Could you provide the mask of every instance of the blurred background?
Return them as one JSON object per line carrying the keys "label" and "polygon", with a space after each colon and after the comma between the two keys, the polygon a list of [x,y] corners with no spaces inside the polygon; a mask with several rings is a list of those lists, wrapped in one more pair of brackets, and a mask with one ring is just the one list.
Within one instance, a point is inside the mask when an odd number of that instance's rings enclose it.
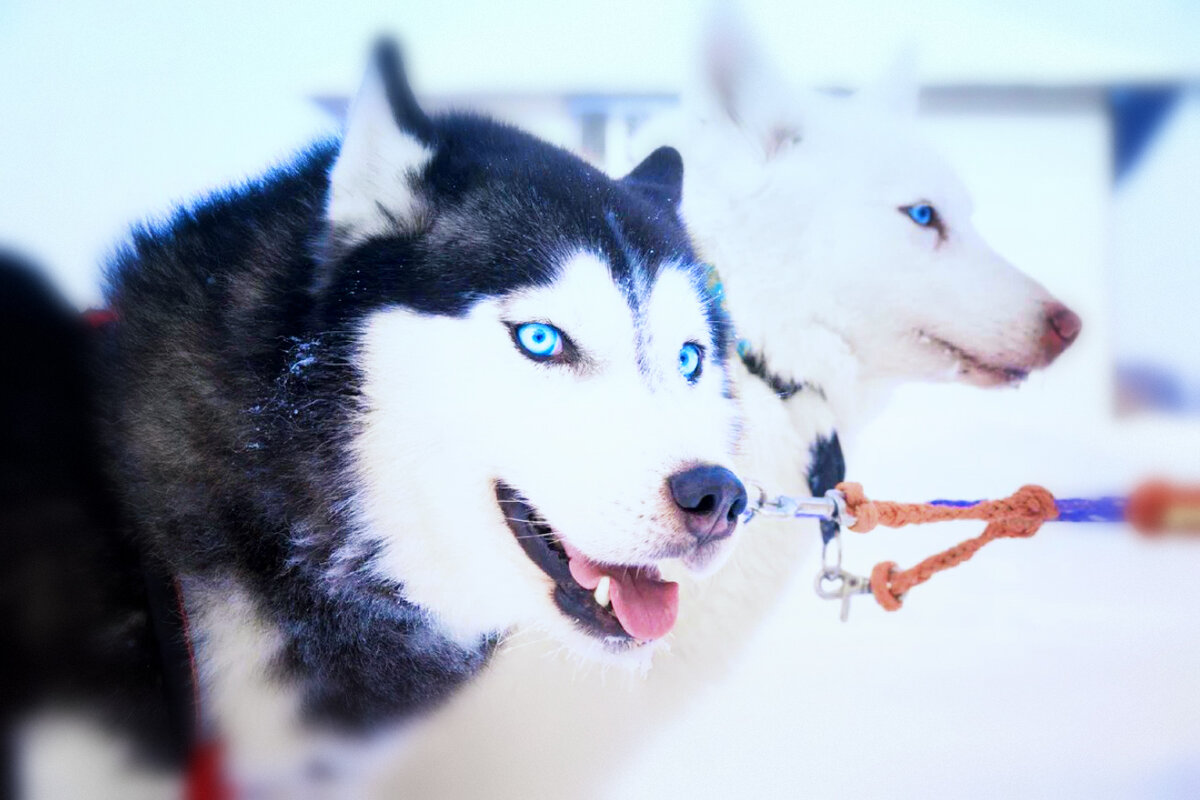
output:
{"label": "blurred background", "polygon": [[[1061,496],[1123,492],[1148,473],[1200,480],[1200,4],[1186,0],[1114,3],[956,0],[895,3],[747,2],[741,6],[772,57],[798,85],[849,91],[873,79],[902,47],[916,47],[920,60],[922,126],[975,196],[977,226],[999,251],[1081,314],[1083,337],[1056,365],[1018,390],[989,392],[957,386],[906,386],[849,449],[849,474],[880,499],[1001,496],[1027,482],[1041,482]],[[1145,545],[1117,526],[1057,526],[1028,541],[997,543],[964,568],[940,577],[892,616],[862,601],[842,626],[834,607],[815,598],[807,569],[732,676],[620,775],[613,797],[1200,797],[1200,548],[1183,543]],[[101,265],[132,221],[157,217],[211,189],[261,172],[316,137],[332,135],[359,80],[368,41],[379,29],[399,32],[407,43],[413,81],[429,106],[486,108],[606,166],[625,162],[617,143],[697,78],[696,47],[706,8],[685,2],[336,3],[41,3],[7,0],[0,12],[0,241],[43,262],[79,307],[99,305]],[[976,532],[973,525],[853,539],[846,564],[864,571],[885,557],[906,565]]]}

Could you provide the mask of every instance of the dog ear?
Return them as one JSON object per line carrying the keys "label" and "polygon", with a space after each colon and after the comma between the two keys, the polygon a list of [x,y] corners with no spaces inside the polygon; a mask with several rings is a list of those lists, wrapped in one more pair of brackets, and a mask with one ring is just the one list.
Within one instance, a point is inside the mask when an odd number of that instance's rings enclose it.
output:
{"label": "dog ear", "polygon": [[915,118],[918,108],[920,86],[918,76],[918,56],[915,47],[907,46],[896,55],[889,66],[873,84],[863,89],[859,94],[863,100],[870,102],[888,112],[907,118]]}
{"label": "dog ear", "polygon": [[683,171],[683,163],[681,155],[673,147],[663,146],[655,150],[619,182],[660,205],[668,206],[674,211],[678,211],[682,193]]}
{"label": "dog ear", "polygon": [[708,22],[702,55],[704,84],[719,113],[760,141],[768,158],[774,155],[781,147],[800,138],[799,126],[787,106],[792,95],[788,82],[766,56],[763,44],[752,32],[742,15],[731,5],[721,4],[716,7]]}
{"label": "dog ear", "polygon": [[344,242],[412,227],[420,217],[421,203],[415,184],[418,174],[433,156],[436,146],[436,134],[433,124],[417,103],[407,80],[398,48],[394,42],[384,39],[377,44],[359,92],[351,105],[341,146],[331,170],[326,215],[336,236]]}

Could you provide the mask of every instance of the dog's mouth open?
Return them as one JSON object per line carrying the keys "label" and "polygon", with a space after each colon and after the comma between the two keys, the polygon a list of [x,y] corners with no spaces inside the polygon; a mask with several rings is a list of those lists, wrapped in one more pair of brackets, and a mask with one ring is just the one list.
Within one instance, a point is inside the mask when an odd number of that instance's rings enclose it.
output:
{"label": "dog's mouth open", "polygon": [[577,622],[584,631],[611,646],[634,645],[662,638],[673,628],[678,612],[678,584],[662,580],[659,571],[652,566],[612,565],[593,562],[560,537],[529,502],[515,490],[502,482],[495,483],[496,497],[507,523],[523,550],[538,567],[554,581],[554,600],[563,613]]}

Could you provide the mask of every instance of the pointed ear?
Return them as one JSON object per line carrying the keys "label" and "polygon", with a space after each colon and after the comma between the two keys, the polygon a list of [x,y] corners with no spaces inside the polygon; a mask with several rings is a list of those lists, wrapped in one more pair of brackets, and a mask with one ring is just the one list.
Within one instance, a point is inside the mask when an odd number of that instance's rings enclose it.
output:
{"label": "pointed ear", "polygon": [[666,206],[677,212],[681,200],[683,176],[683,161],[678,151],[671,147],[664,146],[655,150],[622,179],[620,183],[660,205]]}
{"label": "pointed ear", "polygon": [[704,78],[707,91],[720,113],[760,142],[769,157],[785,145],[801,138],[797,120],[788,105],[792,95],[787,82],[765,55],[765,49],[740,12],[730,4],[718,5],[708,21],[702,56]]}
{"label": "pointed ear", "polygon": [[343,139],[331,171],[326,216],[339,240],[353,242],[375,235],[411,228],[420,217],[421,205],[417,184],[420,172],[432,158],[436,145],[436,132],[431,121],[418,105],[407,81],[397,46],[389,40],[381,40],[375,47],[371,62],[358,94],[350,107]]}
{"label": "pointed ear", "polygon": [[893,59],[890,65],[873,84],[863,89],[859,94],[864,101],[870,102],[887,112],[907,118],[915,118],[918,108],[920,87],[918,75],[919,60],[916,48],[910,45],[903,48]]}

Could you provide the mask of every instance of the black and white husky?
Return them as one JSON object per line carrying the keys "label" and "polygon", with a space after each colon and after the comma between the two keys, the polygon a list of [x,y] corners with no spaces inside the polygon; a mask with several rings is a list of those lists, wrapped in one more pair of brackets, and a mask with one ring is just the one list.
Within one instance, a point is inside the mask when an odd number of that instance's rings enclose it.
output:
{"label": "black and white husky", "polygon": [[[747,494],[729,467],[739,427],[725,362],[731,331],[677,216],[683,165],[674,150],[660,149],[622,180],[611,180],[575,157],[506,125],[471,115],[426,116],[415,102],[392,47],[379,48],[339,144],[317,146],[292,165],[179,213],[167,226],[138,230],[110,268],[108,299],[116,318],[100,335],[100,438],[122,525],[154,594],[179,603],[122,619],[139,643],[189,644],[201,729],[224,746],[224,769],[238,787],[282,794],[365,750],[361,741],[392,731],[444,699],[481,669],[504,632],[523,626],[544,630],[587,657],[643,661],[676,620],[678,586],[661,578],[659,562],[675,561],[698,573],[714,568],[727,551]],[[149,653],[146,674],[171,681]]]}

